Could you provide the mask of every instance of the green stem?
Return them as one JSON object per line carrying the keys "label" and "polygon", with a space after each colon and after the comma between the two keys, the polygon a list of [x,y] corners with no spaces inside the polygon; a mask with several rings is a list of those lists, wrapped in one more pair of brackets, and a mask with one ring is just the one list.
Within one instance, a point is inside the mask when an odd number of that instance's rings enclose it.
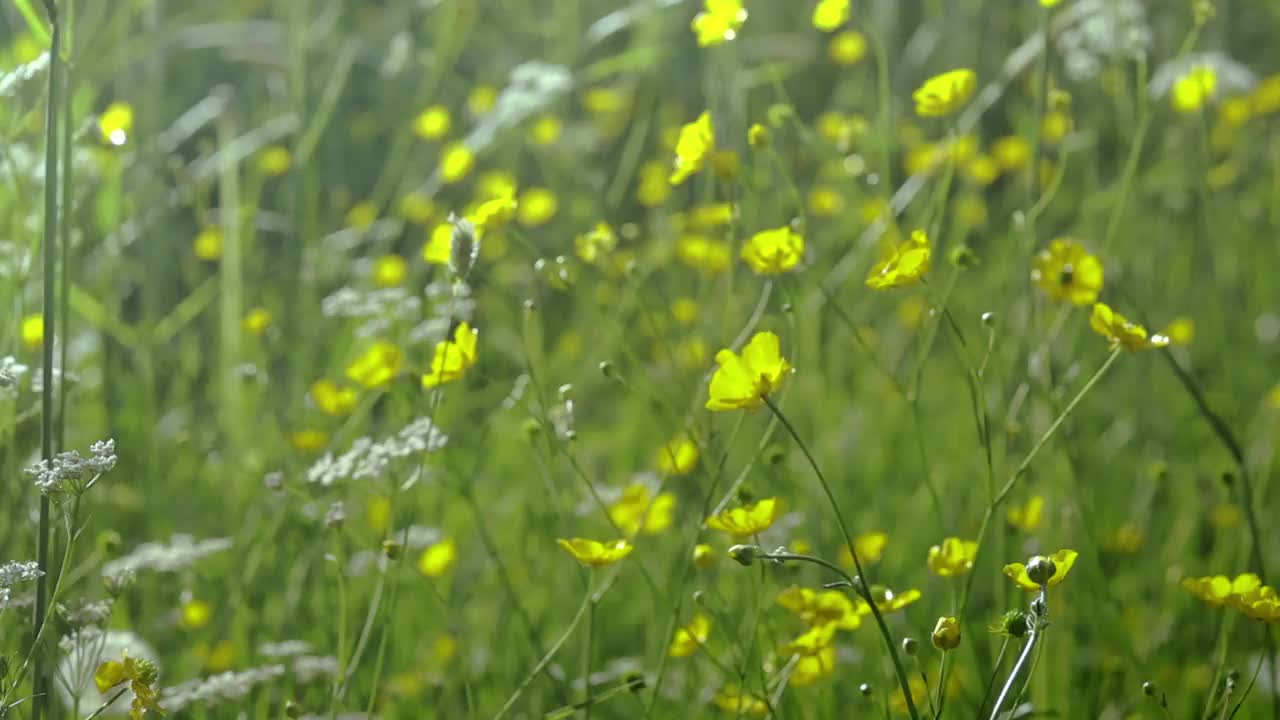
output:
{"label": "green stem", "polygon": [[828,482],[810,451],[789,420],[773,400],[764,395],[763,400],[798,445],[811,467],[828,500],[855,565],[859,582],[853,586],[868,604],[879,630],[894,667],[908,712],[912,720],[919,720],[919,715],[912,698],[909,682],[904,668],[897,654],[897,647],[870,590],[870,581],[866,575],[860,561],[853,538]]}
{"label": "green stem", "polygon": [[[579,607],[566,629],[525,678],[495,715],[493,720],[502,720],[512,709],[531,683],[540,675],[573,633],[594,602],[592,591],[589,584],[587,590]],[[607,584],[601,591],[600,595],[609,588]]]}

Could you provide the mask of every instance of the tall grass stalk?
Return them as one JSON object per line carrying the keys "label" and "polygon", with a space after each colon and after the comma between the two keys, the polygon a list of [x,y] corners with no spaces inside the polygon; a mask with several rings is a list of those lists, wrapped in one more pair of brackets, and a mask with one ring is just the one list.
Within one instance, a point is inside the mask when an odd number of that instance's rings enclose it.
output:
{"label": "tall grass stalk", "polygon": [[[59,161],[59,121],[65,100],[63,93],[61,46],[63,28],[55,0],[44,0],[51,30],[47,100],[44,139],[45,143],[44,164],[45,174],[42,252],[43,282],[42,320],[43,324],[41,416],[41,457],[46,463],[51,462],[54,454],[54,343],[60,340],[65,346],[66,338],[56,337],[56,296],[57,246],[59,222],[58,185]],[[41,642],[47,609],[47,575],[51,570],[49,563],[50,527],[50,499],[42,493],[39,506],[37,561],[42,573],[37,579],[33,629],[33,645]],[[34,645],[32,720],[39,720],[48,713],[50,686],[43,648]]]}

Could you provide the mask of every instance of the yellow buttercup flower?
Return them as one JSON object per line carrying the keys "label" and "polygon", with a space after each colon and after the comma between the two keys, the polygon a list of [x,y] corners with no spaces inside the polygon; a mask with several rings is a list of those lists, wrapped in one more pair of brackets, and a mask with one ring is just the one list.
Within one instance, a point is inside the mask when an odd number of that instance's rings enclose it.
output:
{"label": "yellow buttercup flower", "polygon": [[20,336],[23,346],[31,350],[36,350],[42,348],[44,341],[44,319],[41,313],[26,315],[22,320],[20,330]]}
{"label": "yellow buttercup flower", "polygon": [[755,334],[743,349],[741,357],[729,349],[722,349],[716,355],[717,368],[710,382],[707,408],[714,411],[724,411],[740,409],[748,410],[760,408],[767,396],[781,388],[787,376],[793,371],[793,366],[780,354],[779,339],[773,332],[761,332]]}
{"label": "yellow buttercup flower", "polygon": [[1162,335],[1148,335],[1144,326],[1132,322],[1103,303],[1094,304],[1089,324],[1093,330],[1109,340],[1112,348],[1121,347],[1130,351],[1164,347],[1169,344],[1168,338]]}
{"label": "yellow buttercup flower", "polygon": [[660,493],[655,498],[644,484],[636,483],[625,488],[621,499],[609,507],[609,516],[612,521],[626,536],[631,537],[641,532],[648,534],[659,534],[671,526],[677,498],[671,493]]}
{"label": "yellow buttercup flower", "polygon": [[520,224],[529,227],[538,227],[550,221],[556,214],[559,206],[556,194],[549,189],[541,187],[532,187],[521,193],[518,204],[517,216]]}
{"label": "yellow buttercup flower", "polygon": [[430,106],[417,115],[413,124],[414,131],[418,136],[428,140],[436,140],[442,138],[448,134],[451,128],[451,118],[448,108],[438,104]]}
{"label": "yellow buttercup flower", "polygon": [[820,0],[812,13],[812,23],[815,28],[824,32],[833,32],[850,19],[850,0]]}
{"label": "yellow buttercup flower", "polygon": [[900,287],[917,283],[930,271],[931,251],[928,238],[923,230],[914,230],[908,240],[892,248],[883,259],[871,268],[866,278],[867,287],[879,290]]}
{"label": "yellow buttercup flower", "polygon": [[436,345],[431,363],[430,371],[422,376],[422,387],[428,389],[461,378],[469,368],[475,365],[477,358],[477,346],[478,332],[470,327],[469,323],[463,322],[456,327],[452,340],[443,340]]}
{"label": "yellow buttercup flower", "polygon": [[828,645],[814,654],[802,655],[793,668],[789,684],[796,687],[809,687],[834,673],[836,664],[836,654],[834,646]]}
{"label": "yellow buttercup flower", "polygon": [[466,144],[461,142],[454,142],[444,147],[441,153],[439,171],[442,181],[447,184],[458,182],[467,176],[474,166],[475,160],[474,154]]}
{"label": "yellow buttercup flower", "polygon": [[378,220],[378,206],[372,201],[365,200],[356,203],[346,212],[345,221],[347,227],[359,229],[364,229],[373,225]]}
{"label": "yellow buttercup flower", "polygon": [[262,336],[270,327],[273,321],[272,313],[267,309],[263,307],[254,307],[247,312],[241,322],[242,329],[251,334],[258,336]]}
{"label": "yellow buttercup flower", "polygon": [[696,35],[699,47],[704,47],[717,45],[733,40],[748,17],[748,13],[744,7],[742,0],[704,0],[704,10],[696,15],[691,24],[692,29]]}
{"label": "yellow buttercup flower", "polygon": [[422,193],[414,191],[407,194],[401,198],[398,204],[398,213],[410,222],[419,225],[426,225],[434,215],[436,208],[434,203],[430,197]]}
{"label": "yellow buttercup flower", "polygon": [[224,238],[222,229],[217,226],[209,226],[200,230],[193,242],[193,250],[196,257],[202,260],[213,262],[221,259],[223,250]]}
{"label": "yellow buttercup flower", "polygon": [[939,617],[931,636],[932,644],[940,650],[946,651],[954,649],[959,645],[961,638],[961,632],[959,621],[954,617]]}
{"label": "yellow buttercup flower", "polygon": [[346,377],[365,388],[380,388],[390,383],[399,374],[404,362],[403,352],[393,343],[382,341],[373,344],[346,368]]}
{"label": "yellow buttercup flower", "polygon": [[715,151],[715,135],[712,117],[709,111],[703,111],[695,121],[682,126],[676,146],[673,168],[668,178],[669,184],[673,186],[681,184],[689,177],[702,169],[707,159]]}
{"label": "yellow buttercup flower", "polygon": [[260,172],[269,177],[278,177],[287,173],[291,167],[292,157],[288,148],[280,145],[275,145],[264,148],[257,157],[257,166]]}
{"label": "yellow buttercup flower", "polygon": [[634,548],[632,544],[624,539],[607,542],[602,542],[581,538],[565,539],[561,538],[556,541],[561,547],[583,565],[590,567],[600,567],[610,565],[621,560],[630,554]]}
{"label": "yellow buttercup flower", "polygon": [[575,237],[575,251],[579,258],[588,263],[594,264],[604,259],[616,249],[618,242],[617,234],[608,223],[601,221],[591,230]]}
{"label": "yellow buttercup flower", "polygon": [[[1019,563],[1012,563],[1004,566],[1003,573],[1015,582],[1018,587],[1027,591],[1035,591],[1041,589],[1041,583],[1036,580],[1042,580],[1045,586],[1052,587],[1061,583],[1070,571],[1079,555],[1076,551],[1069,549],[1062,549],[1049,556],[1035,556],[1027,564]],[[1052,566],[1053,573],[1048,577],[1033,579],[1029,573],[1028,568],[1034,566],[1046,567],[1046,563]]]}
{"label": "yellow buttercup flower", "polygon": [[350,414],[356,405],[358,398],[358,392],[353,388],[347,388],[341,387],[329,380],[322,379],[314,382],[310,387],[308,393],[313,404],[324,413],[333,416],[344,416]]}
{"label": "yellow buttercup flower", "polygon": [[998,139],[991,145],[991,154],[1002,171],[1011,172],[1025,168],[1030,164],[1032,153],[1031,146],[1028,140],[1018,135],[1010,135]]}
{"label": "yellow buttercup flower", "polygon": [[303,452],[317,452],[325,448],[329,440],[329,436],[327,432],[317,429],[302,429],[288,434],[288,439],[291,445],[296,449]]}
{"label": "yellow buttercup flower", "polygon": [[812,625],[798,637],[781,648],[781,652],[787,655],[797,654],[802,655],[808,655],[815,654],[832,644],[837,627],[837,623],[831,622]]}
{"label": "yellow buttercup flower", "polygon": [[769,713],[769,705],[761,698],[745,691],[736,685],[726,685],[716,692],[712,701],[718,708],[737,717],[765,718]]}
{"label": "yellow buttercup flower", "polygon": [[939,545],[934,545],[929,549],[927,561],[929,569],[935,574],[941,577],[950,577],[966,574],[972,570],[976,557],[978,546],[976,541],[963,540],[955,537],[948,537]]}
{"label": "yellow buttercup flower", "polygon": [[690,620],[688,624],[676,630],[668,649],[668,656],[679,658],[693,656],[704,645],[711,630],[711,618],[703,613],[697,613]]}
{"label": "yellow buttercup flower", "polygon": [[941,117],[953,114],[964,106],[976,90],[977,78],[976,73],[970,69],[965,68],[950,71],[930,78],[912,94],[917,114],[922,117]]}
{"label": "yellow buttercup flower", "polygon": [[[887,533],[877,531],[862,534],[854,537],[854,545],[861,563],[864,567],[869,566],[879,561],[883,556],[889,539]],[[852,555],[847,544],[841,544],[839,552],[839,562],[846,567],[855,567]]]}
{"label": "yellow buttercup flower", "polygon": [[[505,226],[517,215],[520,205],[514,195],[514,188],[502,189],[493,197],[477,205],[472,212],[467,214],[466,219],[470,220],[475,228],[478,236],[482,237],[488,232],[498,230]],[[449,229],[452,237],[452,224],[444,223]],[[538,209],[536,213],[541,214],[544,209]]]}
{"label": "yellow buttercup flower", "polygon": [[693,561],[695,566],[699,569],[706,569],[714,565],[717,559],[717,555],[715,550],[710,544],[700,543],[695,546],[693,553]]}
{"label": "yellow buttercup flower", "polygon": [[1045,501],[1044,496],[1036,495],[1028,499],[1024,505],[1018,506],[1011,506],[1006,513],[1006,519],[1010,525],[1024,532],[1034,532],[1040,525],[1042,520]]}
{"label": "yellow buttercup flower", "polygon": [[121,146],[127,143],[134,126],[134,110],[130,104],[123,102],[112,102],[98,118],[98,128],[103,141],[115,146]]}
{"label": "yellow buttercup flower", "polygon": [[179,623],[184,629],[193,630],[205,627],[211,622],[213,613],[213,606],[206,601],[193,599],[183,603],[180,609]]}
{"label": "yellow buttercup flower", "polygon": [[1218,82],[1217,74],[1213,68],[1206,66],[1197,66],[1192,68],[1183,76],[1175,81],[1171,89],[1171,102],[1174,109],[1182,113],[1197,113],[1206,106],[1216,93]]}
{"label": "yellow buttercup flower", "polygon": [[765,275],[775,275],[793,269],[804,257],[804,237],[787,226],[778,228],[762,231],[753,235],[743,246],[741,257],[755,273]]}
{"label": "yellow buttercup flower", "polygon": [[164,717],[163,711],[158,704],[159,691],[156,686],[159,672],[155,664],[147,659],[130,657],[126,649],[121,661],[109,660],[101,663],[97,668],[94,675],[95,685],[100,693],[106,695],[111,689],[128,683],[129,690],[134,694],[129,715],[132,720],[141,720],[149,711]]}
{"label": "yellow buttercup flower", "polygon": [[1039,252],[1033,261],[1032,280],[1053,300],[1069,302],[1079,306],[1090,305],[1096,301],[1104,283],[1104,271],[1100,260],[1075,241],[1067,239],[1054,239],[1047,248]]}
{"label": "yellow buttercup flower", "polygon": [[862,623],[862,615],[851,599],[843,592],[835,589],[819,591],[796,586],[792,586],[781,593],[776,600],[778,604],[794,613],[810,627],[833,626],[837,629],[849,631],[858,629]]}
{"label": "yellow buttercup flower", "polygon": [[781,502],[776,498],[770,497],[742,507],[727,510],[707,518],[706,525],[709,529],[718,530],[740,538],[754,535],[770,528],[781,511]]}
{"label": "yellow buttercup flower", "polygon": [[665,475],[685,475],[691,473],[697,466],[699,455],[698,445],[687,435],[682,434],[674,438],[659,449],[656,454],[655,465],[659,472]]}
{"label": "yellow buttercup flower", "polygon": [[427,263],[446,266],[450,265],[451,259],[453,227],[452,223],[444,222],[436,226],[432,231],[423,247],[422,254],[423,258]]}
{"label": "yellow buttercup flower", "polygon": [[1171,345],[1178,346],[1188,346],[1194,341],[1196,327],[1194,319],[1185,316],[1176,318],[1169,323],[1162,335],[1168,337]]}
{"label": "yellow buttercup flower", "polygon": [[417,562],[417,568],[422,575],[432,578],[441,577],[450,571],[456,562],[457,552],[456,542],[450,538],[446,538],[424,549]]}
{"label": "yellow buttercup flower", "polygon": [[867,55],[868,43],[865,36],[858,31],[848,30],[832,35],[828,45],[828,59],[835,65],[848,66],[855,65]]}
{"label": "yellow buttercup flower", "polygon": [[644,163],[639,167],[636,194],[636,200],[642,207],[651,208],[662,205],[672,192],[669,176],[668,166],[661,161],[653,160]]}
{"label": "yellow buttercup flower", "polygon": [[[922,598],[922,593],[917,589],[911,589],[900,593],[896,593],[887,587],[879,586],[872,586],[871,593],[878,609],[883,613],[893,612],[902,609]],[[868,615],[872,612],[870,607],[864,599],[858,597],[857,604],[857,612],[861,615]]]}
{"label": "yellow buttercup flower", "polygon": [[374,285],[380,288],[398,287],[403,285],[407,276],[408,266],[407,262],[403,257],[394,254],[382,255],[374,260],[371,274]]}

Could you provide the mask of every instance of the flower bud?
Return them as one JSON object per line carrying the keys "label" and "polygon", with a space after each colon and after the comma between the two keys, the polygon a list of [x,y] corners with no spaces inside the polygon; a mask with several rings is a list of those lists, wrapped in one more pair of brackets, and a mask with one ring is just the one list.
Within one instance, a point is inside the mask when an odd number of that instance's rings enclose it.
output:
{"label": "flower bud", "polygon": [[395,560],[399,558],[401,554],[402,548],[401,544],[394,540],[389,539],[382,542],[382,551],[385,557],[391,560]]}
{"label": "flower bud", "polygon": [[993,328],[995,324],[996,316],[994,312],[989,311],[982,313],[980,318],[982,325],[988,329]]}
{"label": "flower bud", "polygon": [[901,646],[904,653],[909,656],[914,656],[918,653],[919,647],[919,642],[913,638],[907,637],[902,640]]}
{"label": "flower bud", "polygon": [[754,562],[761,551],[759,546],[739,544],[729,548],[728,553],[731,558],[743,566],[749,566]]}
{"label": "flower bud", "polygon": [[286,716],[295,720],[302,717],[304,713],[302,706],[298,703],[290,699],[286,704],[285,711]]}
{"label": "flower bud", "polygon": [[748,145],[753,148],[763,148],[768,146],[771,140],[771,136],[768,128],[759,123],[755,123],[750,126],[747,134]]}
{"label": "flower bud", "polygon": [[861,695],[865,697],[870,697],[873,692],[873,688],[871,684],[865,682],[858,685],[858,690]]}
{"label": "flower bud", "polygon": [[954,617],[940,617],[930,637],[935,648],[945,651],[952,650],[959,645],[961,638],[961,630],[958,620]]}
{"label": "flower bud", "polygon": [[1142,690],[1144,694],[1150,697],[1154,697],[1158,691],[1158,687],[1151,681],[1147,681],[1142,684]]}
{"label": "flower bud", "polygon": [[1029,578],[1038,585],[1045,586],[1056,573],[1057,568],[1053,560],[1047,557],[1037,555],[1030,560],[1026,567],[1026,570]]}
{"label": "flower bud", "polygon": [[598,371],[606,378],[611,379],[615,379],[617,376],[616,366],[610,361],[603,361],[598,364]]}
{"label": "flower bud", "polygon": [[1014,609],[1006,612],[1001,619],[998,628],[1000,632],[1011,637],[1019,639],[1023,638],[1029,630],[1029,626],[1026,614],[1020,610]]}
{"label": "flower bud", "polygon": [[136,681],[148,686],[153,685],[158,679],[159,670],[155,663],[151,660],[143,657],[134,657],[132,660],[137,671]]}
{"label": "flower bud", "polygon": [[693,556],[693,562],[698,569],[706,569],[710,567],[715,563],[716,557],[715,550],[711,545],[705,544],[697,544],[694,549]]}

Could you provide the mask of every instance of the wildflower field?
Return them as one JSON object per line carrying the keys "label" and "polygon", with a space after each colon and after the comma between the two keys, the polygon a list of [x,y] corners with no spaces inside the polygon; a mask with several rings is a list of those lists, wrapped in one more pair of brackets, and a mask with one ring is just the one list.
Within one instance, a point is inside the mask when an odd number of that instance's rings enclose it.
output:
{"label": "wildflower field", "polygon": [[191,718],[573,719],[788,718],[1280,719],[1280,496],[1280,1],[1237,0],[0,0],[0,719]]}

